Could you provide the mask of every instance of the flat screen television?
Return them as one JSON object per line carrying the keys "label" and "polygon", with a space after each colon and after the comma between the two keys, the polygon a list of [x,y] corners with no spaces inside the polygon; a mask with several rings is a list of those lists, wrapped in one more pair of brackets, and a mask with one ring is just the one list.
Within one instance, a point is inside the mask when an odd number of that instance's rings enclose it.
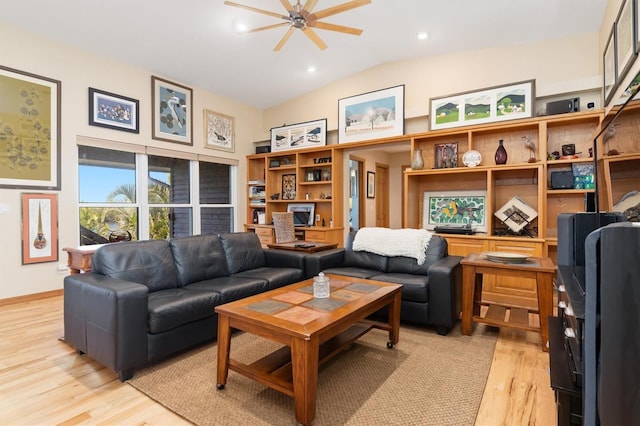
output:
{"label": "flat screen television", "polygon": [[315,203],[289,203],[287,206],[287,212],[292,212],[294,220],[294,226],[298,227],[303,226],[313,226],[315,218]]}

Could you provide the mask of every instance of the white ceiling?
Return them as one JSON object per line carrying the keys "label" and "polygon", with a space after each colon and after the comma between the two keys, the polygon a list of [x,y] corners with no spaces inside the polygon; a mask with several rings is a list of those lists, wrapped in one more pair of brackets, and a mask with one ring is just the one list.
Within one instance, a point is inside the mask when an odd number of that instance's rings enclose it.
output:
{"label": "white ceiling", "polygon": [[[215,93],[261,109],[274,106],[335,81],[382,63],[435,54],[513,44],[599,31],[607,0],[374,0],[370,4],[324,19],[325,22],[364,29],[361,37],[322,30],[315,30],[329,47],[322,52],[300,31],[296,31],[279,53],[272,50],[286,31],[286,27],[248,34],[236,34],[233,29],[234,21],[243,20],[251,28],[280,23],[278,19],[225,5],[223,0],[1,0],[0,22],[40,34],[55,40],[146,69],[151,73],[188,85],[207,89]],[[239,3],[266,10],[287,14],[279,0],[233,0]],[[319,0],[315,12],[342,3],[348,0]],[[426,41],[417,41],[416,33],[427,30],[430,38]],[[312,75],[306,71],[309,65],[318,68]]]}

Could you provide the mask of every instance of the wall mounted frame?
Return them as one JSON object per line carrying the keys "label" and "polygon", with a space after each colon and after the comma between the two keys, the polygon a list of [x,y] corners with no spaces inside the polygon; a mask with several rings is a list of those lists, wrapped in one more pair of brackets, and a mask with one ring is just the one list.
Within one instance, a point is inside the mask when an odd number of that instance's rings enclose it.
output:
{"label": "wall mounted frame", "polygon": [[28,264],[58,261],[58,217],[57,194],[46,194],[24,193],[22,194],[22,264]]}
{"label": "wall mounted frame", "polygon": [[193,141],[192,135],[193,115],[192,89],[182,85],[165,80],[152,75],[152,138],[157,140],[192,145]]}
{"label": "wall mounted frame", "polygon": [[139,101],[135,99],[96,89],[89,87],[89,124],[91,125],[135,133],[139,133]]}

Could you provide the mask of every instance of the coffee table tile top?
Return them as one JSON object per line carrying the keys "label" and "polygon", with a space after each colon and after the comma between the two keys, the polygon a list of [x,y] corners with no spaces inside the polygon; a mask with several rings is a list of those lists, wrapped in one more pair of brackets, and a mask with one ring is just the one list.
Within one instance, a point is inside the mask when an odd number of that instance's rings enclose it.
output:
{"label": "coffee table tile top", "polygon": [[313,299],[313,295],[308,292],[291,291],[289,292],[274,296],[272,299],[290,303],[295,304],[300,304],[309,300],[309,299]]}
{"label": "coffee table tile top", "polygon": [[315,320],[326,314],[322,312],[304,307],[300,306],[295,306],[290,309],[284,311],[274,315],[275,317],[297,323],[302,324],[306,324]]}
{"label": "coffee table tile top", "polygon": [[371,293],[381,288],[379,286],[362,283],[355,283],[348,286],[347,285],[347,289],[360,292],[367,293]]}
{"label": "coffee table tile top", "polygon": [[263,314],[272,314],[289,308],[293,305],[291,303],[287,303],[281,302],[274,300],[265,300],[246,306],[246,308]]}
{"label": "coffee table tile top", "polygon": [[330,298],[324,298],[320,299],[314,298],[303,304],[305,306],[312,308],[330,312],[343,306],[348,303],[348,301],[338,300]]}
{"label": "coffee table tile top", "polygon": [[306,293],[313,294],[313,286],[311,285],[309,286],[302,287],[298,289],[297,290],[297,291]]}
{"label": "coffee table tile top", "polygon": [[331,297],[333,297],[344,300],[349,301],[357,300],[358,299],[364,295],[360,292],[356,292],[344,289],[340,289],[333,292],[331,292]]}

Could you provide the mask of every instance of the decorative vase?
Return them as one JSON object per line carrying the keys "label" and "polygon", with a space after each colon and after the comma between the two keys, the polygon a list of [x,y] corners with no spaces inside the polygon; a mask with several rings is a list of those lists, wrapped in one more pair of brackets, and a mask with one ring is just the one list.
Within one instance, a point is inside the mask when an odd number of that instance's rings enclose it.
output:
{"label": "decorative vase", "polygon": [[503,140],[499,140],[499,145],[496,151],[495,156],[495,161],[496,165],[506,164],[507,163],[507,159],[508,157],[507,152],[503,144]]}
{"label": "decorative vase", "polygon": [[412,170],[422,170],[424,167],[424,161],[422,155],[422,150],[420,149],[416,149],[413,154],[413,157],[411,162],[411,166]]}

